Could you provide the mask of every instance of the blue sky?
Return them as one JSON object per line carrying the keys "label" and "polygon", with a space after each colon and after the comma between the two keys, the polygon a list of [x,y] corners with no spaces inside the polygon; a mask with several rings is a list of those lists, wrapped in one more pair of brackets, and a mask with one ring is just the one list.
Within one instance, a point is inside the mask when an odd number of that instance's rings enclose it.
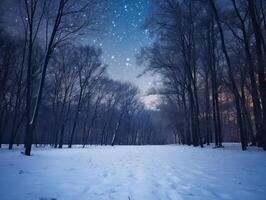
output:
{"label": "blue sky", "polygon": [[108,29],[101,40],[95,41],[102,46],[104,54],[104,62],[109,65],[108,72],[112,78],[119,80],[132,82],[140,88],[143,93],[151,86],[154,79],[151,75],[146,75],[140,78],[136,77],[143,71],[143,67],[137,65],[135,61],[135,56],[138,52],[142,46],[146,46],[151,44],[152,40],[149,36],[148,31],[143,28],[143,25],[146,17],[149,11],[150,1],[148,0],[109,0],[108,3],[107,20],[108,18]]}
{"label": "blue sky", "polygon": [[[139,87],[143,95],[151,86],[155,78],[151,75],[147,74],[138,79],[137,76],[143,72],[143,66],[138,66],[135,61],[135,57],[141,47],[148,46],[153,42],[149,35],[148,31],[143,28],[144,23],[150,9],[151,4],[151,0],[106,0],[106,12],[103,12],[103,16],[107,19],[104,25],[104,34],[100,33],[96,35],[82,38],[81,43],[85,42],[93,43],[97,46],[101,47],[103,51],[103,60],[108,66],[108,73],[113,79],[131,82]],[[10,1],[6,1],[10,10],[11,10],[10,15],[5,16],[8,18],[14,14],[14,4]],[[17,23],[18,19],[17,17],[9,21],[13,25]],[[92,38],[94,38],[92,42]]]}

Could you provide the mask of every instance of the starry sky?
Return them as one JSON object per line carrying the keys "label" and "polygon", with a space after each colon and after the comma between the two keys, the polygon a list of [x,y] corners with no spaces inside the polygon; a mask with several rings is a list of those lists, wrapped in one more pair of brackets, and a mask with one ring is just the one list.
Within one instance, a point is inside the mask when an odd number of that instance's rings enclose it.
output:
{"label": "starry sky", "polygon": [[[109,66],[107,71],[111,78],[118,80],[131,82],[140,88],[142,95],[144,95],[153,84],[156,79],[153,75],[149,74],[144,75],[139,78],[137,76],[143,72],[143,66],[137,66],[135,58],[141,47],[148,46],[153,42],[148,31],[143,27],[151,6],[151,0],[106,0],[106,12],[103,13],[106,19],[106,23],[104,23],[104,31],[98,36],[85,38],[81,38],[81,42],[95,43],[93,44],[102,48],[103,52],[103,61]],[[11,17],[15,15],[13,9],[14,5],[12,1],[6,0],[7,5],[11,11],[11,13],[5,17],[11,20],[14,26],[18,21],[18,17]]]}
{"label": "starry sky", "polygon": [[153,76],[148,74],[138,78],[136,77],[143,71],[143,67],[137,66],[135,56],[139,51],[142,46],[147,46],[152,43],[152,39],[149,36],[148,30],[145,30],[143,27],[146,17],[149,11],[150,4],[150,0],[108,0],[108,10],[107,15],[108,21],[107,30],[104,35],[102,39],[95,39],[94,42],[101,46],[104,52],[103,56],[104,62],[109,64],[108,73],[113,79],[131,82],[138,86],[143,94],[145,93],[152,84],[154,80]]}

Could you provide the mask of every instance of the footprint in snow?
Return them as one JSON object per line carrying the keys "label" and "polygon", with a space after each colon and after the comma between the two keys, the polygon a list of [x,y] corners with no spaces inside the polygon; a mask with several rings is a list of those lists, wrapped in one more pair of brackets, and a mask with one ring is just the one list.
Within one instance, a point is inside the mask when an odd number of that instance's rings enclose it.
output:
{"label": "footprint in snow", "polygon": [[134,178],[134,174],[132,173],[131,173],[127,176],[130,178]]}

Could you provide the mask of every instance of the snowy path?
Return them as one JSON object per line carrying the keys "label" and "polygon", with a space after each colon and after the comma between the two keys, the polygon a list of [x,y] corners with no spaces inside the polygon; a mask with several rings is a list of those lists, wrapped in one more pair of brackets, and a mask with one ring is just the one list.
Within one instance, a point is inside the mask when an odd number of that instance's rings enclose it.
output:
{"label": "snowy path", "polygon": [[255,149],[242,153],[239,146],[228,146],[224,149],[204,149],[182,146],[168,145],[170,146],[125,146],[105,147],[95,146],[86,148],[62,149],[34,149],[32,157],[26,157],[20,154],[18,150],[9,151],[4,149],[0,150],[0,200],[7,200],[110,200],[165,200],[198,199],[206,200],[211,199],[230,199],[261,200],[266,199],[266,153]]}

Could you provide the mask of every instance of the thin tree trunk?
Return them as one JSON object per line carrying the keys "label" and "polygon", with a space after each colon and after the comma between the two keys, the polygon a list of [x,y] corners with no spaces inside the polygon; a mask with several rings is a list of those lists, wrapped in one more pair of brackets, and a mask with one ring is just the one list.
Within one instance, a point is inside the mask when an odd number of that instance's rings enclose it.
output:
{"label": "thin tree trunk", "polygon": [[238,91],[233,75],[233,73],[229,56],[227,52],[226,46],[225,43],[223,30],[221,25],[217,10],[215,5],[214,0],[210,0],[210,4],[215,16],[216,22],[217,23],[220,35],[221,42],[222,48],[226,61],[228,69],[228,75],[231,82],[232,89],[234,96],[236,106],[237,114],[237,119],[240,131],[240,135],[242,150],[246,150],[246,140],[243,128],[243,122],[242,118],[241,109],[240,99]]}
{"label": "thin tree trunk", "polygon": [[[235,0],[232,0],[234,7],[236,13],[241,23],[241,28],[243,36],[244,44],[245,48],[245,52],[248,63],[248,69],[251,86],[251,93],[253,106],[253,110],[255,121],[256,134],[257,142],[261,143],[258,145],[261,146],[262,146],[261,142],[262,140],[258,138],[264,137],[263,136],[263,129],[261,108],[258,91],[257,88],[258,88],[256,79],[255,74],[255,69],[254,62],[251,55],[249,42],[247,36],[245,23],[243,19],[240,14],[236,4]],[[254,142],[255,141],[251,142],[254,143]]]}
{"label": "thin tree trunk", "polygon": [[73,143],[73,140],[74,136],[77,123],[81,107],[81,101],[83,94],[83,85],[80,90],[79,98],[76,111],[74,119],[74,121],[72,129],[70,138],[68,148],[71,148]]}
{"label": "thin tree trunk", "polygon": [[256,16],[256,11],[255,5],[253,0],[247,0],[248,2],[249,9],[249,13],[251,17],[252,24],[255,35],[256,48],[256,52],[258,61],[258,77],[260,97],[261,97],[262,113],[263,118],[262,125],[262,131],[261,142],[263,145],[264,150],[266,150],[266,90],[265,69],[265,62],[263,58],[262,49],[263,38],[261,29]]}

